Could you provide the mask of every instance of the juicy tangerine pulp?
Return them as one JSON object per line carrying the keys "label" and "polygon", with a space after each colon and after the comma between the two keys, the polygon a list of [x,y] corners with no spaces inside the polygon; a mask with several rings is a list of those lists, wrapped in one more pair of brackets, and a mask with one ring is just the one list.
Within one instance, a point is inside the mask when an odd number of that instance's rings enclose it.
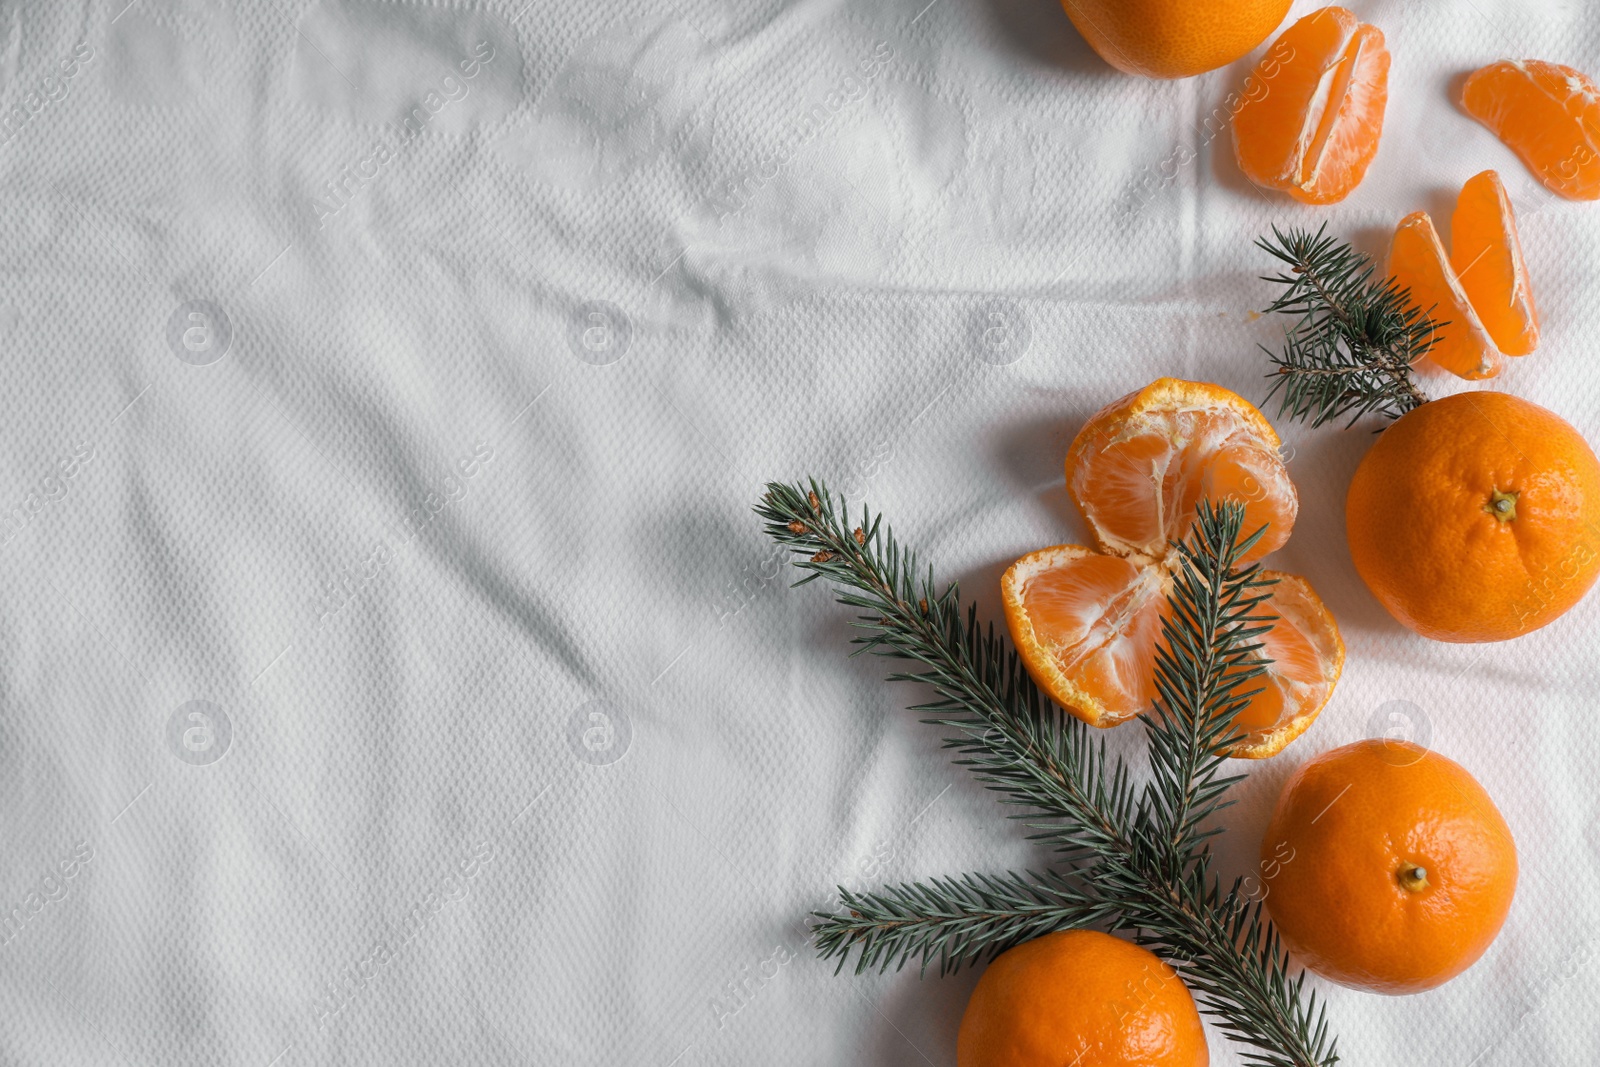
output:
{"label": "juicy tangerine pulp", "polygon": [[1124,558],[1100,554],[1082,546],[1068,545],[1045,549],[1019,560],[1004,576],[1012,585],[1028,635],[1048,656],[1060,678],[1047,688],[1054,694],[1063,689],[1083,695],[1063,702],[1081,708],[1084,696],[1098,696],[1098,714],[1092,725],[1112,727],[1147,709],[1154,694],[1153,674],[1162,618],[1167,613],[1166,576],[1157,566],[1140,566]]}
{"label": "juicy tangerine pulp", "polygon": [[1396,230],[1389,256],[1388,273],[1438,325],[1428,357],[1438,365],[1463,378],[1473,380],[1496,377],[1503,368],[1502,354],[1519,356],[1531,353],[1538,344],[1538,319],[1510,200],[1497,174],[1490,169],[1469,179],[1460,191],[1451,221],[1451,246],[1448,255],[1428,214],[1420,211],[1404,217]]}
{"label": "juicy tangerine pulp", "polygon": [[[1098,699],[1100,716],[1092,725],[1114,726],[1150,708],[1155,696],[1155,655],[1161,639],[1161,622],[1170,614],[1166,594],[1170,577],[1161,564],[1140,565],[1078,546],[1057,546],[1026,557],[1013,567],[1021,612],[1034,640],[1043,647],[1068,685]],[[1260,689],[1234,721],[1244,735],[1238,752],[1269,744],[1307,708],[1319,709],[1331,694],[1342,652],[1323,605],[1307,583],[1295,576],[1268,571],[1262,577],[1277,580],[1259,613],[1276,621],[1261,639],[1263,656],[1272,661],[1265,676],[1242,685],[1238,693]]]}
{"label": "juicy tangerine pulp", "polygon": [[1276,450],[1280,441],[1264,419],[1251,419],[1232,407],[1216,406],[1214,398],[1202,395],[1193,401],[1169,400],[1141,411],[1132,419],[1117,418],[1116,404],[1096,415],[1074,441],[1066,461],[1069,491],[1100,549],[1149,561],[1173,559],[1172,543],[1183,539],[1195,522],[1195,508],[1201,499],[1235,499],[1246,503],[1244,529],[1249,533],[1266,524],[1267,531],[1241,562],[1254,562],[1282,545],[1288,538],[1298,507],[1296,494]]}
{"label": "juicy tangerine pulp", "polygon": [[1547,188],[1565,198],[1583,200],[1600,199],[1600,91],[1589,77],[1571,67],[1535,60],[1497,62],[1473,72],[1464,83],[1461,96],[1462,109],[1494,133],[1515,152]]}
{"label": "juicy tangerine pulp", "polygon": [[[1278,437],[1257,410],[1237,395],[1214,386],[1164,379],[1101,410],[1079,433],[1067,456],[1067,486],[1097,544],[1097,549],[1071,545],[1045,549],[1018,560],[1001,579],[1007,619],[1024,660],[1042,688],[1092,726],[1111,727],[1149,709],[1155,696],[1154,671],[1172,573],[1181,564],[1170,544],[1188,535],[1199,498],[1243,501],[1246,533],[1267,525],[1267,532],[1241,561],[1249,564],[1286,541],[1297,511],[1297,496],[1277,453]],[[1262,642],[1269,672],[1239,690],[1261,689],[1235,720],[1246,735],[1230,750],[1237,756],[1269,756],[1305,730],[1328,699],[1342,667],[1343,650],[1334,621],[1308,584],[1297,577],[1263,573],[1278,580],[1257,613],[1277,620]]]}
{"label": "juicy tangerine pulp", "polygon": [[1247,101],[1234,119],[1235,151],[1240,168],[1256,185],[1285,192],[1306,203],[1325,204],[1342,200],[1360,183],[1378,150],[1386,105],[1390,57],[1381,32],[1342,7],[1327,7],[1305,16],[1284,32],[1255,73],[1266,92]]}
{"label": "juicy tangerine pulp", "polygon": [[1388,261],[1388,272],[1402,288],[1409,290],[1412,304],[1429,315],[1439,325],[1428,357],[1440,366],[1465,379],[1478,380],[1497,376],[1504,361],[1457,277],[1428,213],[1419,211],[1404,217],[1395,232]]}
{"label": "juicy tangerine pulp", "polygon": [[1531,353],[1538,345],[1539,325],[1512,205],[1497,172],[1488,169],[1468,180],[1461,191],[1451,219],[1451,264],[1471,304],[1498,349],[1506,355],[1519,356]]}
{"label": "juicy tangerine pulp", "polygon": [[[1268,571],[1264,576],[1276,580],[1261,614],[1277,617],[1272,628],[1260,638],[1262,655],[1272,663],[1264,677],[1242,684],[1239,693],[1260,689],[1234,721],[1246,733],[1245,746],[1270,747],[1275,741],[1285,745],[1293,736],[1286,736],[1298,716],[1316,713],[1329,699],[1343,660],[1343,648],[1327,610],[1308,583],[1298,576]],[[1295,737],[1311,722],[1309,718],[1292,733]]]}

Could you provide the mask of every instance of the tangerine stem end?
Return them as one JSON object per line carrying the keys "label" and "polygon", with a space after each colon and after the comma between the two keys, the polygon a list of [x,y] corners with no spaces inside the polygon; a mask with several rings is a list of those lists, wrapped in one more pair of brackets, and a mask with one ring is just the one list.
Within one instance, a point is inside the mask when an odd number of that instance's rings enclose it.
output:
{"label": "tangerine stem end", "polygon": [[1408,867],[1403,867],[1398,873],[1398,878],[1403,888],[1412,893],[1418,893],[1429,887],[1425,867],[1413,865]]}

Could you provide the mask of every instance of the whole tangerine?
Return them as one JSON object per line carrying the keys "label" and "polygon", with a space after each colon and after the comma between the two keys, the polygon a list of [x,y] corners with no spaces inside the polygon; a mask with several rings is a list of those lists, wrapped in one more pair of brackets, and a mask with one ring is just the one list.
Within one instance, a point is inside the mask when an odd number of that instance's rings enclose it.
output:
{"label": "whole tangerine", "polygon": [[1370,739],[1327,752],[1305,763],[1288,781],[1263,840],[1262,863],[1265,905],[1292,958],[1318,974],[1346,986],[1384,994],[1408,994],[1431,989],[1460,974],[1480,958],[1501,929],[1514,897],[1518,868],[1512,832],[1484,789],[1464,768],[1443,756],[1404,740]]}
{"label": "whole tangerine", "polygon": [[1005,951],[989,965],[970,997],[958,1034],[957,1067],[1199,1067],[1209,1065],[1209,1054],[1199,1015],[1190,992],[1170,966],[1146,949],[1098,931],[1078,930],[1048,934]]}
{"label": "whole tangerine", "polygon": [[1424,403],[1389,426],[1361,462],[1351,482],[1346,501],[1346,527],[1353,563],[1370,590],[1399,622],[1423,636],[1448,642],[1499,642],[1546,626],[1574,606],[1600,577],[1600,460],[1573,426],[1543,407],[1502,392],[1467,392]]}
{"label": "whole tangerine", "polygon": [[1259,45],[1282,21],[1291,6],[1290,0],[1062,0],[1062,6],[1074,25],[1098,55],[1115,68],[1131,74],[1164,79],[1189,77],[1232,63]]}

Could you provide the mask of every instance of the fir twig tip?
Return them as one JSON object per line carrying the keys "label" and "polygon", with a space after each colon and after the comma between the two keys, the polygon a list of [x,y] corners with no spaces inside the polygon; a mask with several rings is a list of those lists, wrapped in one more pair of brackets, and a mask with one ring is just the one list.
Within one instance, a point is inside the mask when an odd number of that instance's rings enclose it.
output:
{"label": "fir twig tip", "polygon": [[1348,416],[1351,423],[1369,412],[1393,420],[1428,400],[1413,380],[1413,368],[1434,346],[1442,323],[1414,305],[1409,293],[1394,280],[1380,275],[1369,257],[1327,235],[1325,223],[1315,234],[1300,229],[1272,230],[1272,238],[1258,238],[1257,245],[1289,268],[1288,272],[1263,279],[1280,286],[1280,293],[1265,310],[1292,318],[1280,353],[1267,352],[1275,366],[1267,399],[1278,396],[1280,415],[1318,425]]}

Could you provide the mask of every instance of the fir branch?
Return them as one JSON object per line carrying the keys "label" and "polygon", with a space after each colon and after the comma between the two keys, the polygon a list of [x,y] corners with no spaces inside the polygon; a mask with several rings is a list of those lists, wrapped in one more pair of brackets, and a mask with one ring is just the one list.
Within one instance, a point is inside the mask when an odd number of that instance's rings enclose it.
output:
{"label": "fir branch", "polygon": [[1338,1061],[1336,1042],[1329,1030],[1324,1005],[1304,989],[1305,971],[1290,979],[1288,955],[1263,911],[1264,901],[1243,895],[1239,881],[1224,895],[1208,869],[1209,857],[1205,857],[1183,881],[1175,898],[1147,900],[1144,905],[1158,916],[1158,923],[1136,933],[1134,940],[1160,951],[1179,971],[1202,1009],[1215,1017],[1224,1033],[1253,1050],[1242,1052],[1243,1061],[1261,1067],[1328,1067]]}
{"label": "fir branch", "polygon": [[1154,713],[1142,717],[1148,735],[1152,778],[1146,789],[1144,808],[1160,835],[1157,852],[1188,859],[1214,831],[1200,833],[1198,826],[1228,804],[1220,798],[1240,777],[1219,777],[1223,753],[1237,738],[1233,720],[1259,690],[1240,691],[1238,687],[1266,673],[1259,637],[1271,629],[1272,617],[1250,614],[1268,598],[1267,587],[1276,581],[1259,577],[1259,567],[1236,568],[1237,560],[1259,540],[1266,527],[1242,538],[1243,508],[1224,506],[1219,510],[1202,500],[1191,541],[1176,545],[1180,567],[1169,595],[1170,615],[1162,621],[1163,643],[1156,651],[1156,703]]}
{"label": "fir branch", "polygon": [[891,676],[931,684],[940,699],[920,709],[939,713],[927,721],[951,731],[946,742],[987,786],[1026,810],[1018,815],[1073,862],[1073,881],[939,882],[856,896],[841,890],[851,914],[823,917],[818,942],[827,959],[859,950],[858,968],[938,959],[943,971],[1007,946],[1028,932],[1087,925],[1097,900],[1116,911],[1105,923],[1135,929],[1135,939],[1156,949],[1182,970],[1202,1009],[1218,1017],[1224,1031],[1252,1049],[1244,1058],[1263,1067],[1327,1067],[1338,1060],[1322,1008],[1288,972],[1289,961],[1259,904],[1241,896],[1238,882],[1225,894],[1211,868],[1203,821],[1223,806],[1222,747],[1233,735],[1233,718],[1250,694],[1237,691],[1264,666],[1258,641],[1268,620],[1250,613],[1261,603],[1258,572],[1233,568],[1252,540],[1239,538],[1243,506],[1202,507],[1193,542],[1179,548],[1183,566],[1175,585],[1158,709],[1145,719],[1157,773],[1139,802],[1122,760],[1111,760],[1084,724],[1043,698],[1008,644],[977,625],[975,610],[963,615],[955,584],[937,593],[932,577],[866,509],[853,529],[824,486],[813,480],[808,487],[771,484],[757,509],[772,537],[801,555],[802,584],[824,576],[840,587],[839,602],[862,609],[860,650],[917,662],[923,669]]}
{"label": "fir branch", "polygon": [[1048,872],[1022,877],[1012,872],[1003,877],[976,874],[887,888],[875,893],[856,893],[840,888],[843,915],[815,913],[820,922],[814,927],[819,958],[838,958],[841,970],[851,950],[858,951],[856,971],[900,969],[915,957],[923,975],[936,958],[941,976],[997,954],[1017,944],[1055,931],[1091,927],[1115,921],[1118,909],[1075,886],[1058,873]]}
{"label": "fir branch", "polygon": [[963,616],[955,583],[937,592],[931,570],[923,577],[914,557],[865,510],[853,531],[826,488],[813,480],[809,487],[772,484],[757,511],[767,522],[767,534],[803,557],[795,564],[808,574],[797,586],[824,576],[840,587],[838,602],[866,611],[855,624],[866,633],[853,641],[858,650],[917,663],[921,670],[892,673],[891,679],[928,683],[940,699],[913,709],[937,715],[924,721],[949,729],[945,745],[956,750],[981,783],[1027,810],[1015,815],[1067,858],[1126,852],[1133,844],[1127,835],[1138,794],[1120,763],[1108,764],[1102,739],[1091,739],[1078,720],[1043,698],[1014,651],[990,627],[979,628],[974,607]]}
{"label": "fir branch", "polygon": [[1428,400],[1412,381],[1412,368],[1434,345],[1439,327],[1449,324],[1431,318],[1432,309],[1418,309],[1394,279],[1380,279],[1370,258],[1326,234],[1326,223],[1315,234],[1295,228],[1286,233],[1274,227],[1272,239],[1260,238],[1256,245],[1287,266],[1288,272],[1262,279],[1285,287],[1266,311],[1295,317],[1281,353],[1267,352],[1276,368],[1267,399],[1280,395],[1279,413],[1317,426],[1349,415],[1350,424],[1368,412],[1395,419]]}

